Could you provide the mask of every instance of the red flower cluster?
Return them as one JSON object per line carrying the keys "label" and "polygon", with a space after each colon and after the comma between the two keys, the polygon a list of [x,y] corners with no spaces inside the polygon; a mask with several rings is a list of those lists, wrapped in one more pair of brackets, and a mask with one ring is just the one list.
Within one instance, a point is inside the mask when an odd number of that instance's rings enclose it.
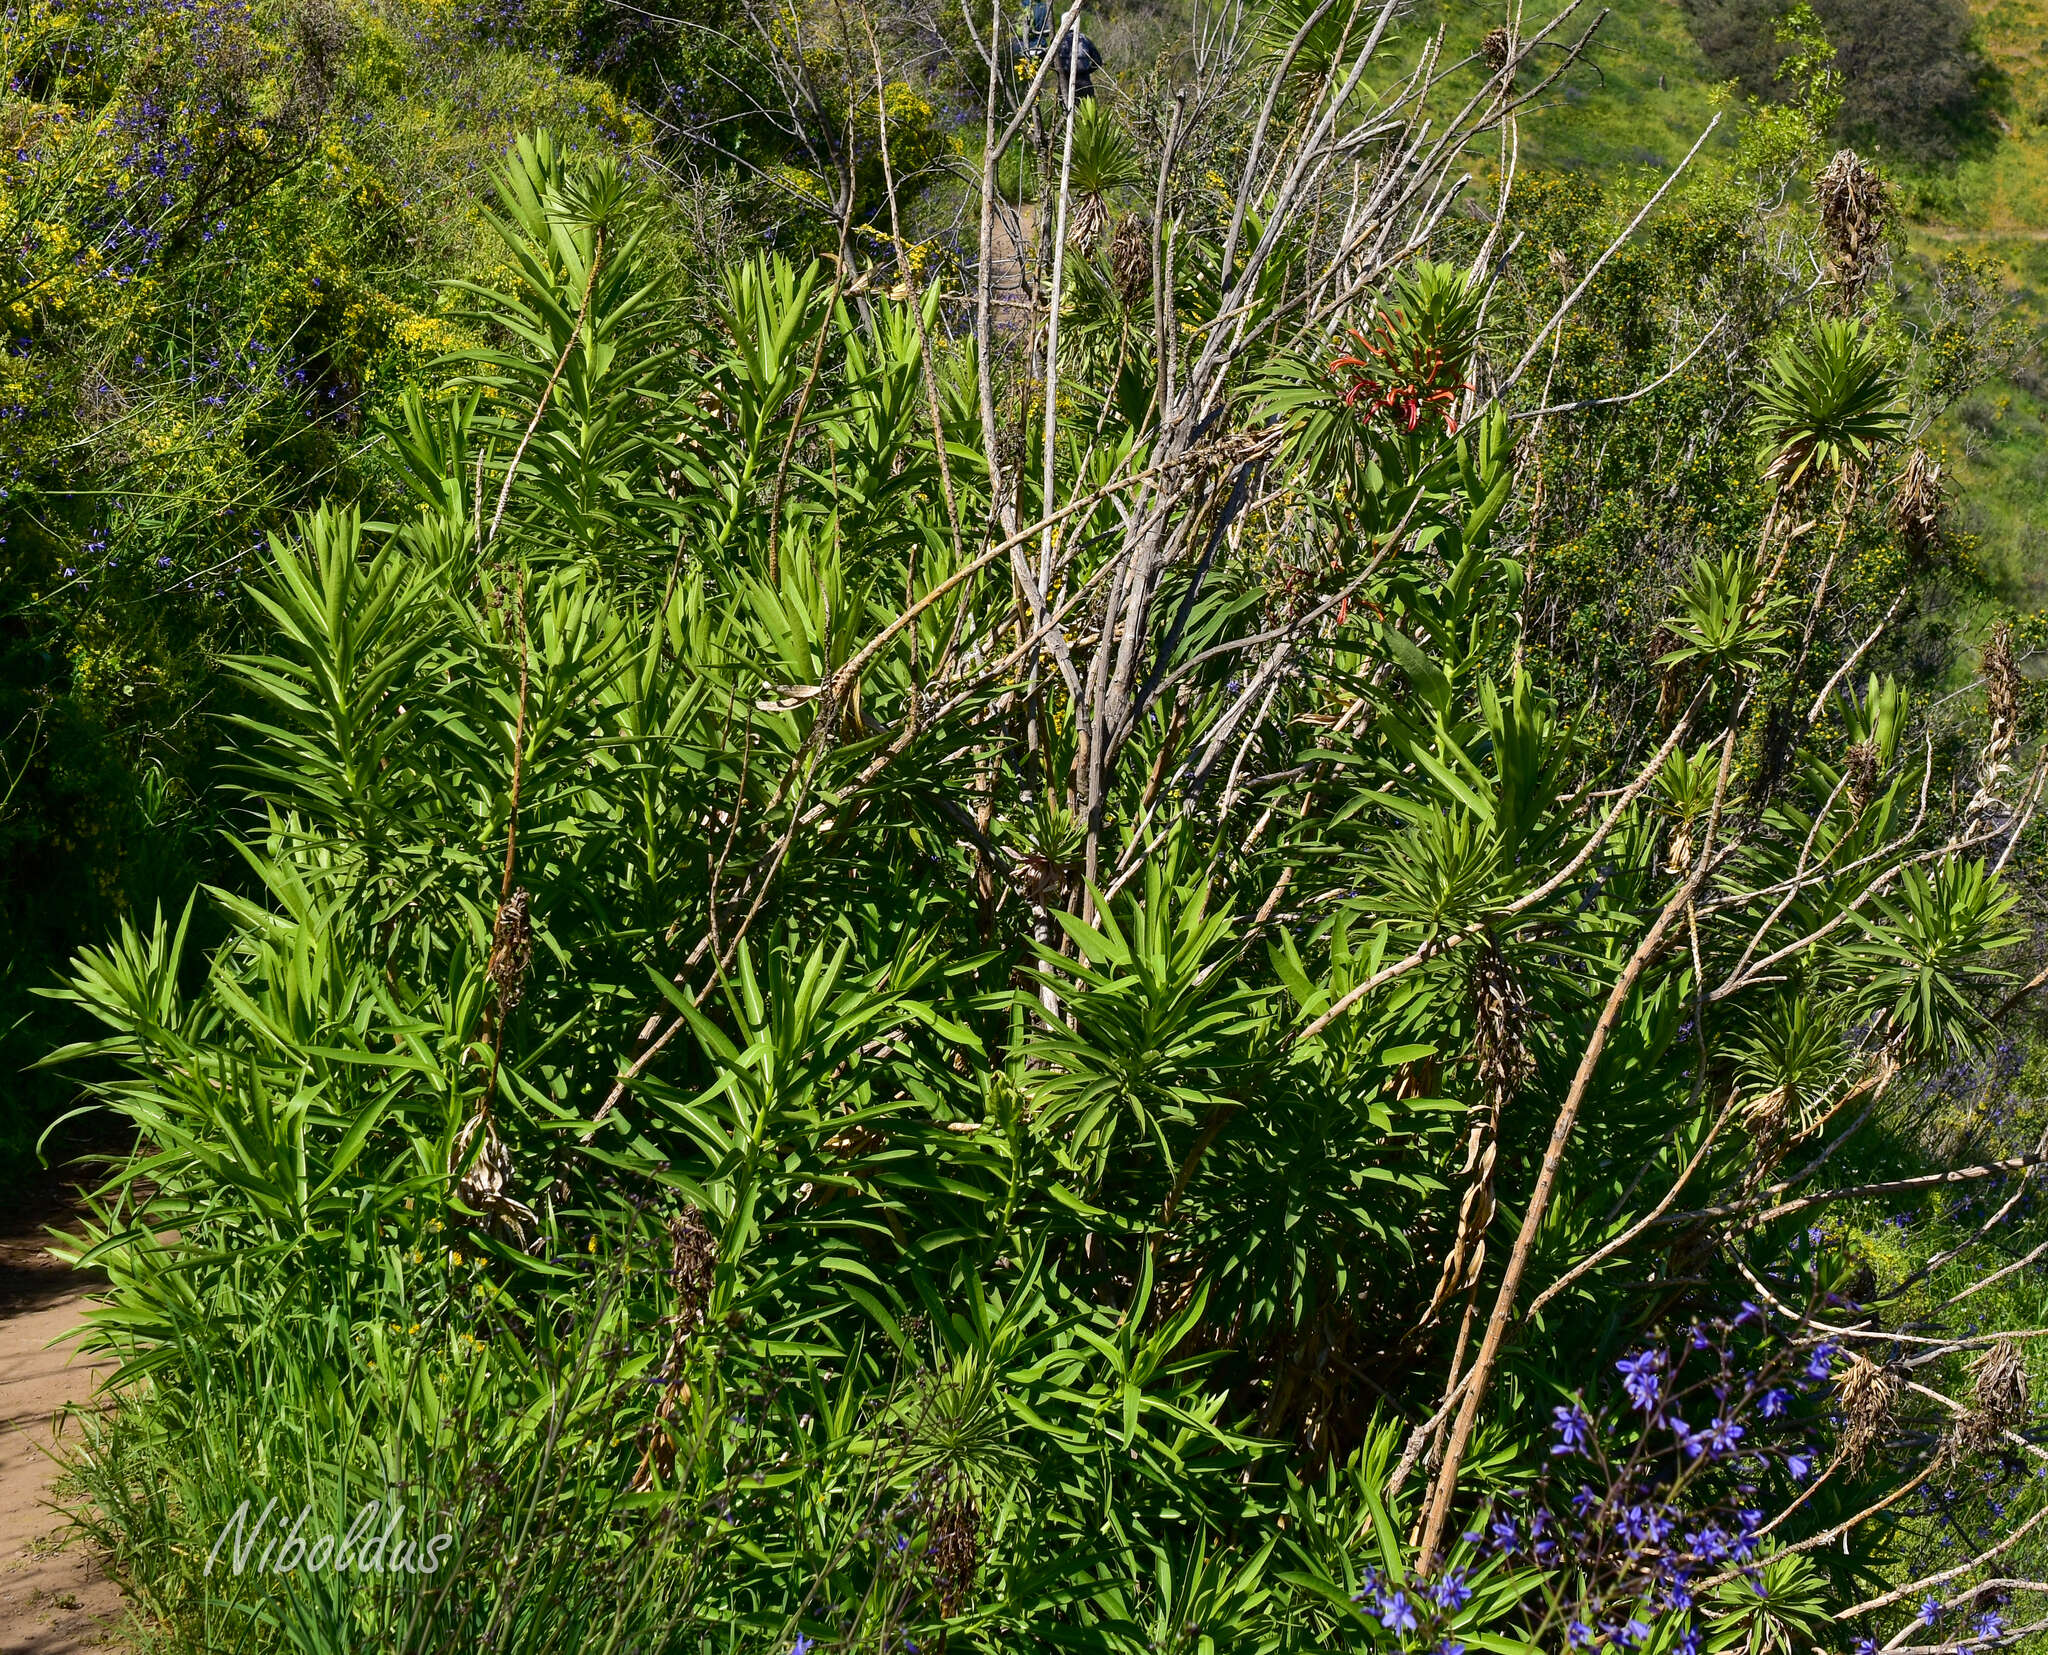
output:
{"label": "red flower cluster", "polygon": [[1363,400],[1369,413],[1389,413],[1404,432],[1417,432],[1426,409],[1441,408],[1446,434],[1456,433],[1455,405],[1466,384],[1447,380],[1448,366],[1441,348],[1402,338],[1401,312],[1380,315],[1370,335],[1355,329],[1348,331],[1361,354],[1339,357],[1329,364],[1330,372],[1351,377],[1344,399],[1347,408],[1356,408]]}

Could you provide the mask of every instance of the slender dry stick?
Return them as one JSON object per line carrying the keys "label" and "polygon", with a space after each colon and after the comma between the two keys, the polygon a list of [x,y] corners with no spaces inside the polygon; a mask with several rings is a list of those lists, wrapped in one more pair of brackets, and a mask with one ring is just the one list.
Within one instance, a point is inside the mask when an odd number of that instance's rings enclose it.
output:
{"label": "slender dry stick", "polygon": [[[900,224],[896,186],[889,150],[883,68],[871,21],[863,8],[861,14],[873,60],[877,90],[879,146],[890,217],[891,235],[900,280],[906,292],[919,337],[921,366],[940,477],[942,494],[948,517],[954,562],[958,564],[963,558],[961,529],[947,450],[936,377],[925,318],[923,298],[912,290],[912,277]],[[908,585],[914,586],[916,552],[913,544]]]}
{"label": "slender dry stick", "polygon": [[[807,769],[793,808],[791,821],[773,849],[746,911],[723,950],[713,953],[712,974],[692,998],[693,1005],[701,1006],[719,982],[723,981],[750,926],[760,912],[769,889],[803,823],[800,812],[811,774]],[[593,1140],[598,1128],[622,1099],[628,1086],[637,1079],[664,1049],[686,1021],[679,1013],[646,1045],[616,1081],[580,1139],[587,1144]],[[690,963],[701,957],[710,940],[709,936],[692,952]],[[674,986],[681,987],[680,973]]]}
{"label": "slender dry stick", "polygon": [[[1929,1464],[1907,1482],[1849,1518],[1821,1532],[1784,1547],[1775,1555],[1782,1556],[1815,1550],[1838,1539],[1915,1491],[1933,1475],[1938,1466],[1938,1460],[1930,1460]],[[1737,1577],[1742,1572],[1739,1568],[1726,1571],[1702,1583],[1703,1589],[1710,1589]]]}
{"label": "slender dry stick", "polygon": [[[1928,740],[1919,801],[1913,821],[1902,832],[1865,855],[1833,869],[1822,868],[1810,873],[1800,873],[1776,884],[1754,888],[1731,888],[1725,896],[1710,900],[1702,906],[1707,913],[1717,913],[1725,909],[1741,909],[1769,897],[1789,891],[1796,892],[1822,882],[1839,885],[1848,876],[1897,855],[1917,839],[1927,813],[1927,800],[1932,771],[1933,753],[1931,736]],[[1981,836],[1941,847],[1929,854],[1939,856],[1981,841]],[[1755,947],[1761,946],[1761,937],[1752,936],[1752,945],[1740,961],[1745,968]],[[1896,869],[1885,877],[1895,877]]]}
{"label": "slender dry stick", "polygon": [[[1933,1644],[1901,1645],[1896,1638],[1885,1646],[1880,1655],[1969,1655],[1969,1652],[2014,1647],[2033,1635],[2048,1629],[2048,1618],[2044,1618],[2011,1628],[1997,1637],[1988,1639],[1969,1638],[1955,1639]],[[2027,1583],[2032,1590],[2048,1590],[2048,1586],[2040,1583]],[[1910,1632],[1915,1622],[1909,1621],[1904,1631]]]}
{"label": "slender dry stick", "polygon": [[[1738,972],[1746,965],[1762,942],[1808,884],[1806,876],[1813,849],[1821,831],[1848,783],[1848,774],[1845,770],[1816,814],[1803,843],[1791,877],[1784,882],[1784,893],[1777,905],[1752,934],[1737,967]],[[1832,847],[1822,859],[1823,864],[1833,856]]]}
{"label": "slender dry stick", "polygon": [[532,416],[508,465],[491,523],[484,539],[487,544],[494,539],[508,504],[510,491],[519,466],[584,327],[603,255],[604,229],[600,224],[594,231],[592,260],[588,271],[578,312],[560,356],[555,364]]}
{"label": "slender dry stick", "polygon": [[[1310,34],[1332,8],[1336,0],[1323,0],[1300,25],[1271,75],[1267,92],[1242,169],[1219,267],[1219,285],[1228,288],[1237,246],[1252,188],[1252,179],[1259,163],[1272,114],[1297,56]],[[1355,0],[1346,27],[1358,8]]]}
{"label": "slender dry stick", "polygon": [[[977,338],[980,356],[984,449],[990,462],[998,519],[1007,533],[1016,533],[1018,504],[1014,498],[1006,498],[1001,482],[994,404],[989,369],[991,284],[989,264],[996,196],[995,176],[999,160],[1037,109],[1039,97],[1055,62],[1055,54],[1049,50],[1040,62],[1010,124],[985,149],[981,181],[982,208],[980,248],[982,267],[978,283]],[[1068,29],[1077,29],[1082,0],[1075,0],[1051,38],[1062,39]],[[994,87],[997,77],[992,76],[988,107],[988,127],[993,130]],[[1020,279],[1024,268],[1020,224],[1016,242]],[[992,28],[1000,28],[1000,10],[992,14]]]}
{"label": "slender dry stick", "polygon": [[[1232,763],[1218,810],[1219,832],[1227,825],[1239,788],[1242,768],[1282,686],[1282,681],[1276,669],[1258,711],[1252,717]],[[1286,653],[1285,646],[1274,653],[1276,661],[1284,660]]]}
{"label": "slender dry stick", "polygon": [[1715,862],[1713,846],[1725,800],[1735,747],[1735,730],[1725,732],[1715,800],[1699,855],[1686,882],[1673,894],[1628,961],[1593,1032],[1555,1126],[1489,1321],[1436,1483],[1418,1559],[1420,1570],[1432,1569],[1446,1527],[1464,1455],[1514,1311],[1515,1300],[1563,1164],[1565,1150],[1606,1041],[1635,986],[1675,920],[1683,913]]}
{"label": "slender dry stick", "polygon": [[[1452,1360],[1445,1395],[1462,1395],[1466,1370],[1464,1363],[1475,1314],[1480,1285],[1479,1274],[1475,1267],[1466,1296],[1466,1302],[1452,1349]],[[1430,1435],[1429,1453],[1433,1456],[1440,1455],[1449,1409],[1440,1406],[1435,1418],[1437,1423]],[[1417,1540],[1421,1522],[1419,1518],[1411,1526],[1408,1538],[1411,1545]]]}
{"label": "slender dry stick", "polygon": [[[526,576],[522,570],[517,597],[518,663],[518,695],[515,719],[513,762],[508,804],[508,817],[498,913],[501,917],[512,896],[529,693],[528,644],[526,618]],[[487,1114],[494,1097],[500,1067],[506,1020],[502,1006],[493,1015],[491,1065],[480,1109]],[[492,939],[494,952],[497,926],[494,919]]]}
{"label": "slender dry stick", "polygon": [[[1038,534],[1040,525],[1033,522],[963,567],[895,619],[835,674],[833,684],[851,684],[881,647],[950,591]],[[671,1020],[651,1045],[645,1045],[618,1078],[583,1136],[586,1143],[618,1104],[628,1086],[666,1046],[681,1025],[681,1017]],[[1157,467],[1108,482],[1071,501],[1052,514],[1055,520],[1090,509],[1123,488],[1142,485],[1157,474]],[[760,907],[765,893],[788,848],[791,835],[805,820],[793,811],[790,833],[786,833],[770,859],[767,873],[756,888],[751,907],[725,953],[726,960]],[[999,673],[1022,658],[1037,643],[1034,637],[999,665]],[[702,939],[686,961],[685,971],[702,957],[711,939]],[[802,767],[800,754],[770,807],[781,801],[790,779]],[[642,1028],[641,1039],[661,1023],[658,1009]],[[1067,601],[1068,606],[1079,603],[1088,590],[1086,585]],[[672,980],[680,990],[684,978],[680,974]],[[1050,617],[1046,626],[1056,625],[1059,617]],[[871,766],[866,778],[871,780],[875,767]],[[943,707],[934,719],[949,710]]]}
{"label": "slender dry stick", "polygon": [[[1973,1234],[1927,1259],[1893,1289],[1889,1296],[1896,1300],[1977,1245],[2001,1227],[2029,1192],[2031,1180],[2023,1179],[2004,1203],[1982,1221]],[[2018,1268],[2024,1268],[2028,1260],[2009,1265],[1948,1298],[1937,1309],[1949,1308]],[[2037,1142],[2037,1152],[2048,1156],[2048,1131]],[[2048,1242],[2034,1250],[2035,1255],[2048,1248]]]}
{"label": "slender dry stick", "polygon": [[[1007,503],[1006,487],[999,447],[992,375],[993,240],[995,216],[995,176],[999,160],[995,124],[997,89],[1001,77],[992,61],[985,106],[985,142],[981,186],[975,318],[975,333],[978,403],[982,426],[983,450],[989,470],[992,514],[1005,530],[1015,532],[1015,508]],[[1002,0],[991,0],[991,45],[1000,38]],[[1021,224],[1016,238],[1021,263]]]}
{"label": "slender dry stick", "polygon": [[1520,66],[1521,0],[1511,0],[1506,9],[1505,27],[1507,32],[1505,61],[1498,73],[1500,88],[1498,100],[1501,111],[1501,180],[1496,209],[1486,239],[1471,266],[1475,271],[1487,268],[1506,220],[1519,160],[1519,125],[1515,114],[1508,106],[1512,100],[1514,82]]}
{"label": "slender dry stick", "polygon": [[1923,1577],[1882,1595],[1836,1612],[1834,1619],[1847,1620],[1907,1599],[1916,1594],[1972,1572],[2010,1548],[2048,1517],[2048,1506],[2043,1506],[2018,1527],[1977,1557],[1947,1570]]}
{"label": "slender dry stick", "polygon": [[1462,1398],[1471,1380],[1471,1370],[1467,1369],[1463,1377],[1447,1387],[1446,1394],[1433,1415],[1421,1422],[1411,1431],[1400,1460],[1391,1474],[1385,1488],[1384,1497],[1390,1501],[1404,1483],[1422,1454],[1425,1447]]}
{"label": "slender dry stick", "polygon": [[[1043,443],[1041,474],[1041,516],[1050,509],[1054,497],[1056,456],[1058,344],[1062,304],[1075,108],[1074,90],[1078,77],[1081,51],[1077,20],[1070,34],[1059,37],[1067,44],[1069,70],[1065,92],[1066,110],[1053,242],[1051,284],[1045,352]],[[1043,531],[1040,548],[1039,583],[1047,591],[1051,585],[1052,530],[1049,523]]]}
{"label": "slender dry stick", "polygon": [[1583,399],[1568,403],[1515,412],[1508,415],[1510,422],[1539,419],[1629,404],[1651,394],[1690,365],[1729,322],[1730,317],[1724,313],[1684,358],[1653,381],[1628,393]]}
{"label": "slender dry stick", "polygon": [[1569,1270],[1534,1299],[1523,1316],[1524,1321],[1532,1319],[1549,1303],[1580,1279],[1657,1225],[1705,1159],[1734,1110],[1735,1101],[1732,1097],[1719,1113],[1708,1135],[1683,1169],[1677,1179],[1651,1212]]}
{"label": "slender dry stick", "polygon": [[2048,1253],[2048,1241],[2044,1241],[2026,1254],[1984,1277],[1979,1278],[1944,1301],[1940,1308],[1949,1308],[2008,1277],[2031,1266]]}
{"label": "slender dry stick", "polygon": [[1515,368],[1495,393],[1495,401],[1503,396],[1518,382],[1550,336],[1583,296],[1606,263],[1631,237],[1685,171],[1718,126],[1722,117],[1717,112],[1686,156],[1639,211],[1621,236],[1609,245],[1529,346]]}
{"label": "slender dry stick", "polygon": [[1823,1470],[1785,1507],[1755,1532],[1759,1538],[1770,1535],[1804,1506],[1826,1486],[1835,1474],[1849,1459],[1849,1450],[1845,1445],[1838,1450]]}
{"label": "slender dry stick", "polygon": [[1927,1175],[1860,1185],[1782,1202],[1761,1212],[1754,1212],[1756,1204],[1776,1191],[1763,1191],[1751,1199],[1666,1216],[1658,1222],[1669,1225],[1754,1214],[1754,1224],[1765,1224],[1815,1206],[1878,1195],[1933,1188],[1983,1180],[2048,1164],[2048,1153],[2034,1153]]}
{"label": "slender dry stick", "polygon": [[[1769,968],[1784,959],[1804,951],[1851,920],[1864,906],[1878,897],[1908,869],[1927,862],[1948,860],[1960,851],[1986,843],[1999,836],[1998,829],[1989,829],[1906,858],[1874,879],[1835,916],[1809,932],[1759,960],[1739,974],[1734,973],[1707,997],[1715,1004],[1764,977]],[[1839,876],[1818,875],[1815,879]]]}
{"label": "slender dry stick", "polygon": [[779,590],[779,539],[787,480],[794,452],[822,365],[824,350],[845,283],[848,260],[850,215],[843,217],[833,286],[827,300],[814,343],[812,358],[782,448],[771,493],[767,562],[767,579],[770,587]]}
{"label": "slender dry stick", "polygon": [[[1365,233],[1337,251],[1324,275],[1268,311],[1248,335],[1241,328],[1247,314],[1241,304],[1227,304],[1210,326],[1213,347],[1220,338],[1216,325],[1225,318],[1240,324],[1227,349],[1233,354],[1251,339],[1277,328],[1279,320],[1299,309],[1307,315],[1310,332],[1319,328],[1371,286],[1385,269],[1422,250],[1470,178],[1462,177],[1445,189],[1427,212],[1427,219],[1398,252],[1387,256],[1384,245],[1395,229],[1400,207],[1423,198],[1428,189],[1403,181],[1411,170],[1419,178],[1432,178],[1454,161],[1459,146],[1476,134],[1467,127],[1487,93],[1483,86],[1424,155],[1429,125],[1424,122],[1401,167],[1390,173],[1365,210]],[[1252,272],[1274,249],[1302,176],[1297,169],[1283,189],[1280,208],[1269,214],[1267,231],[1247,263]],[[1408,84],[1391,102],[1395,105],[1416,97],[1416,108],[1406,125],[1415,131],[1423,100],[1441,77],[1429,78],[1439,35]],[[1565,52],[1564,62],[1531,92],[1514,100],[1505,113],[1511,114],[1540,97],[1584,50],[1608,13],[1604,10],[1582,38]],[[1353,129],[1335,142],[1315,151],[1317,160],[1335,160],[1392,130],[1392,126],[1367,124]],[[1311,297],[1322,293],[1338,269],[1356,263],[1367,238],[1375,242],[1363,268],[1348,287],[1318,308],[1309,306]],[[1573,0],[1534,37],[1537,42],[1557,29],[1577,10],[1582,0]],[[1207,354],[1192,379],[1215,384],[1204,377],[1211,358]],[[1249,291],[1249,276],[1238,278],[1236,291]],[[1348,99],[1356,74],[1339,98],[1339,104]]]}
{"label": "slender dry stick", "polygon": [[1692,705],[1675,725],[1656,754],[1615,801],[1603,821],[1574,858],[1553,877],[1496,913],[1455,933],[1428,941],[1408,956],[1355,986],[1292,1038],[1295,1045],[1313,1039],[1375,991],[1444,952],[1487,932],[1493,924],[1529,910],[1569,882],[1592,858],[1642,792],[1652,783],[1687,730],[1709,687],[1703,684]]}
{"label": "slender dry stick", "polygon": [[1901,590],[1879,624],[1840,665],[1816,697],[1808,712],[1806,721],[1809,728],[1816,724],[1825,708],[1829,696],[1891,624],[1911,594],[1911,587]]}
{"label": "slender dry stick", "polygon": [[1842,512],[1836,541],[1824,566],[1809,606],[1809,613],[1804,624],[1800,649],[1789,675],[1796,680],[1808,656],[1831,579],[1843,549],[1855,510],[1859,502],[1864,479],[1863,468],[1857,467],[1852,471],[1847,499]]}
{"label": "slender dry stick", "polygon": [[1187,91],[1177,92],[1164,143],[1155,190],[1152,232],[1152,271],[1154,295],[1155,346],[1157,354],[1153,418],[1163,430],[1168,420],[1173,398],[1174,330],[1175,325],[1172,285],[1173,237],[1166,226],[1166,210],[1169,181],[1186,111]]}
{"label": "slender dry stick", "polygon": [[[1905,1363],[1909,1368],[1965,1350],[1980,1348],[2007,1340],[2019,1341],[2048,1337],[2048,1326],[1961,1337],[1928,1337],[1881,1326],[1832,1324],[1809,1312],[1801,1312],[1785,1304],[1747,1262],[1738,1256],[1731,1261],[1763,1303],[1807,1331],[1833,1341],[1857,1340],[1888,1345],[1912,1345],[1921,1347],[1920,1353]],[[2039,1453],[2048,1458],[2048,1449],[2035,1449]]]}
{"label": "slender dry stick", "polygon": [[[1190,378],[1191,384],[1206,385],[1210,391],[1220,388],[1220,377],[1210,371],[1218,356],[1233,357],[1244,344],[1249,313],[1240,307],[1239,296],[1251,291],[1293,217],[1298,200],[1316,174],[1317,163],[1331,160],[1342,146],[1326,147],[1333,128],[1375,55],[1398,8],[1397,0],[1387,0],[1340,90],[1330,92],[1338,62],[1334,59],[1325,76],[1323,94],[1329,100],[1310,136],[1305,136],[1295,162],[1278,191],[1260,236],[1246,260],[1244,272],[1235,277],[1221,307],[1237,318],[1227,338],[1221,329],[1213,332]],[[1300,296],[1305,304],[1309,289]]]}

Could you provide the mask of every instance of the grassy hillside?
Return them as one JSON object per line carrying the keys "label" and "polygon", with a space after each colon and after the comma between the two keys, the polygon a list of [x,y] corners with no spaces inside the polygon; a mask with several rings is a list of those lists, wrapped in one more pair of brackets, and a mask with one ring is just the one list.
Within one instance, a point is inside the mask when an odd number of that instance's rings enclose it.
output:
{"label": "grassy hillside", "polygon": [[2048,269],[2043,241],[2048,241],[2048,7],[2039,0],[1976,0],[1974,9],[1978,43],[1992,72],[1989,115],[1998,140],[1963,158],[1946,173],[1924,179],[1920,206],[1931,220],[1959,231],[1980,233],[2000,240],[2016,262],[2029,264],[2037,277]]}
{"label": "grassy hillside", "polygon": [[[1586,51],[1524,123],[1524,160],[1540,166],[1605,172],[1630,167],[1667,168],[1684,156],[1710,119],[1722,92],[1680,9],[1669,0],[1617,0]],[[1475,43],[1499,21],[1500,6],[1492,0],[1446,0],[1444,21],[1459,43]],[[1553,68],[1602,8],[1585,4],[1580,14],[1550,37],[1561,50],[1539,54],[1539,66]]]}
{"label": "grassy hillside", "polygon": [[1924,169],[1910,178],[1908,243],[1923,266],[1958,248],[1994,257],[2012,287],[2016,310],[2031,341],[2006,379],[1963,405],[1942,426],[1956,475],[1970,496],[1969,524],[1982,540],[1987,570],[2010,605],[2031,610],[2048,604],[2048,375],[2044,375],[2040,349],[2044,316],[2048,318],[2048,5],[2039,0],[1974,0],[1978,42],[1993,72],[1990,111],[1997,139],[1949,167]]}
{"label": "grassy hillside", "polygon": [[[2013,349],[2007,374],[1944,415],[1931,433],[1963,498],[1962,525],[1974,537],[1984,593],[1959,597],[1955,624],[1976,633],[1998,612],[2048,607],[2048,376],[2040,353],[2048,316],[2048,0],[1882,0],[1816,0],[1815,10],[1839,55],[1844,103],[1840,137],[1879,158],[1894,181],[1901,213],[1895,274],[1914,324],[1931,332],[1958,306],[1980,315],[1985,281],[2003,292]],[[1614,178],[1627,168],[1666,169],[1685,154],[1718,107],[1732,99],[1770,96],[1779,49],[1772,34],[1786,0],[1612,0],[1590,46],[1524,126],[1523,165]],[[1450,45],[1470,51],[1501,15],[1497,0],[1445,0],[1440,14]],[[1552,38],[1567,44],[1583,30],[1576,18]]]}

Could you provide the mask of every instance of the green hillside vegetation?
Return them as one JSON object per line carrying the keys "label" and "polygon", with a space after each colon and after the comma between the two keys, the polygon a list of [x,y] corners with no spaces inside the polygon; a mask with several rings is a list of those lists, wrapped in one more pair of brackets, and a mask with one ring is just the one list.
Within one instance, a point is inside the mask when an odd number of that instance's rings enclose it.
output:
{"label": "green hillside vegetation", "polygon": [[[2005,307],[1996,324],[2004,369],[1935,424],[1933,438],[1964,495],[1963,525],[1973,537],[1984,594],[1958,589],[1956,624],[1965,636],[1980,636],[1998,609],[2037,610],[2048,598],[2048,368],[2041,353],[2048,331],[2048,6],[2030,0],[1814,0],[1813,17],[1837,55],[1843,101],[1832,135],[1869,153],[1893,182],[1900,213],[1894,276],[1902,290],[1904,319],[1930,336],[1953,321],[1958,303],[1981,318],[1987,293],[2002,293]],[[1614,0],[1578,67],[1553,93],[1523,142],[1523,165],[1614,180],[1639,167],[1660,172],[1676,162],[1730,99],[1774,102],[1786,95],[1777,73],[1789,48],[1777,33],[1790,8],[1779,0]],[[1496,10],[1473,0],[1444,0],[1439,15],[1451,52],[1476,52]]]}
{"label": "green hillside vegetation", "polygon": [[[1993,261],[1994,276],[1950,267],[1949,286],[1995,279],[2011,293],[2009,369],[1939,423],[1936,434],[1957,479],[1967,486],[1966,525],[1978,539],[1984,572],[1999,602],[2030,610],[2048,600],[2048,471],[2041,460],[2048,437],[2041,348],[2048,301],[2048,9],[2030,0],[1882,5],[1835,0],[1816,9],[1840,49],[1845,86],[1844,137],[1872,146],[1896,179],[1906,220],[1900,277],[1917,295],[1940,295],[1942,261],[1957,253]],[[1753,15],[1759,8],[1739,0],[1693,7],[1715,73],[1731,74],[1751,93],[1765,94],[1770,64]]]}
{"label": "green hillside vegetation", "polygon": [[[35,1179],[37,1133],[68,1108],[98,1154],[78,1258],[107,1281],[81,1338],[112,1372],[68,1446],[66,1495],[161,1655],[627,1655],[1991,1655],[2048,1633],[2048,687],[2042,684],[2033,244],[1996,215],[2022,196],[2020,25],[1840,0],[1775,15],[1618,0],[1590,48],[1504,29],[1505,4],[1415,4],[1363,47],[1376,6],[1146,7],[1088,22],[1111,59],[1096,96],[1065,110],[1024,18],[875,0],[784,8],[127,0],[118,8],[4,10],[0,584],[0,1084],[14,1084],[0,1167]],[[404,1566],[337,1566],[367,1525],[405,1541]]]}
{"label": "green hillside vegetation", "polygon": [[0,1008],[0,1059],[12,1108],[0,1131],[2,1178],[18,1171],[53,1098],[46,1082],[19,1073],[45,1035],[21,1033],[48,965],[120,914],[181,900],[197,874],[218,869],[218,820],[207,803],[221,763],[212,721],[228,712],[213,664],[245,637],[242,586],[254,557],[297,508],[330,495],[388,498],[390,461],[371,437],[374,413],[402,388],[431,381],[439,357],[478,338],[451,277],[495,287],[507,279],[502,245],[485,228],[488,170],[516,135],[544,123],[593,148],[645,155],[653,127],[605,83],[565,73],[543,56],[495,44],[453,6],[255,8],[231,3],[80,14],[41,4],[8,12],[0,44],[14,86],[12,161],[0,155],[0,203],[11,227],[0,297],[10,347],[1,355],[0,730],[8,745],[0,789]]}

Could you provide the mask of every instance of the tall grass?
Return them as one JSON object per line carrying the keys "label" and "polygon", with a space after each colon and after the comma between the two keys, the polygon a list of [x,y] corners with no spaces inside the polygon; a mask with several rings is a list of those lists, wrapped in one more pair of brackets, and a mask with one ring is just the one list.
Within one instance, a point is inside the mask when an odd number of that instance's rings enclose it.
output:
{"label": "tall grass", "polygon": [[612,1250],[562,1267],[557,1287],[513,1311],[487,1272],[455,1264],[446,1246],[410,1280],[360,1278],[339,1298],[274,1261],[223,1275],[187,1307],[142,1370],[126,1374],[108,1412],[88,1414],[73,1463],[86,1530],[131,1583],[168,1649],[202,1651],[493,1650],[587,1652],[692,1648],[726,1617],[701,1612],[702,1576],[727,1550],[720,1513],[757,1472],[760,1438],[732,1416],[721,1393],[702,1389],[671,1423],[681,1467],[657,1493],[644,1475],[663,1397],[676,1394],[649,1342],[662,1272],[625,1264]]}

